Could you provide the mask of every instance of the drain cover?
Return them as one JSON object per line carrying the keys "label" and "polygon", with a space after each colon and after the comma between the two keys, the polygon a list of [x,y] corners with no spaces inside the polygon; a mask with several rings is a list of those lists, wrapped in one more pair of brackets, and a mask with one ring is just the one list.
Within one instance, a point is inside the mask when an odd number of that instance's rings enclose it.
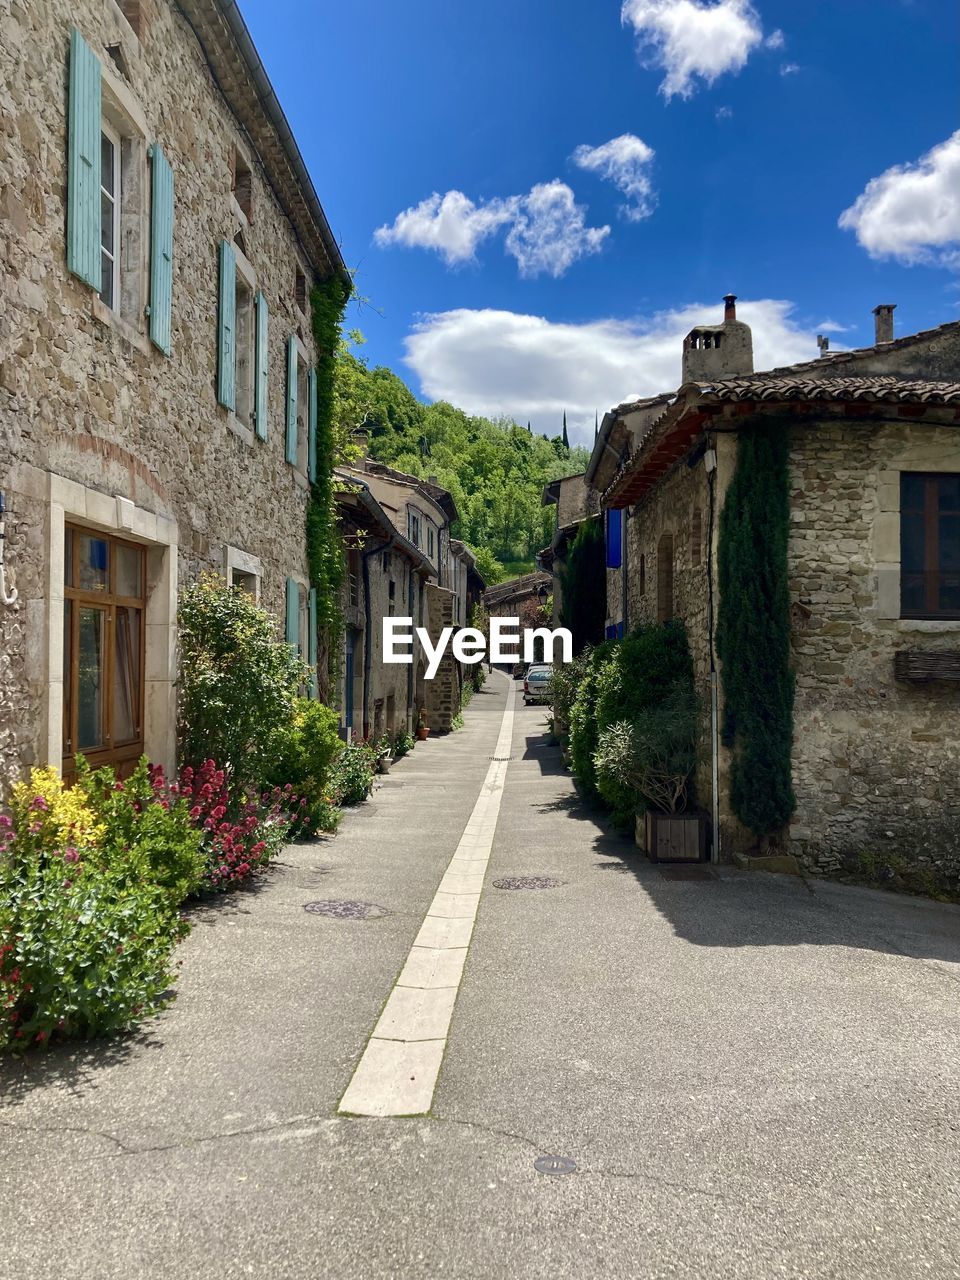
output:
{"label": "drain cover", "polygon": [[534,1167],[538,1172],[551,1175],[561,1175],[570,1174],[576,1171],[577,1167],[576,1163],[569,1158],[556,1156],[543,1156],[534,1161]]}
{"label": "drain cover", "polygon": [[319,900],[306,903],[303,909],[309,913],[339,919],[373,919],[385,916],[389,914],[388,910],[380,905],[354,900]]}
{"label": "drain cover", "polygon": [[518,876],[501,878],[493,881],[494,888],[509,890],[534,889],[547,889],[557,887],[567,883],[563,880],[548,876]]}

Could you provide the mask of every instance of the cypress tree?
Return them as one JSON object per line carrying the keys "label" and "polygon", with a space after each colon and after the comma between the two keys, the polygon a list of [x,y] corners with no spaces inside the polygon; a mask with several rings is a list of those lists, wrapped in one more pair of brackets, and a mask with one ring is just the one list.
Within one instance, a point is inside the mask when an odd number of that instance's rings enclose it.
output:
{"label": "cypress tree", "polygon": [[599,424],[598,413],[595,409],[595,429],[594,444],[597,441],[599,433]]}
{"label": "cypress tree", "polygon": [[763,838],[782,830],[795,808],[791,766],[793,727],[794,676],[790,666],[790,625],[788,579],[789,479],[788,474],[789,424],[773,418],[740,431],[736,470],[727,494],[719,524],[718,573],[720,595],[716,641],[722,667],[724,702],[723,740],[732,750],[730,797],[733,810],[742,823]]}
{"label": "cypress tree", "polygon": [[562,437],[562,442],[565,449],[569,450],[569,442],[567,426],[566,414],[564,410],[563,418]]}
{"label": "cypress tree", "polygon": [[580,653],[586,644],[595,645],[603,641],[606,610],[606,583],[605,550],[602,522],[597,517],[582,522],[569,548],[566,564],[561,572],[562,599],[561,622],[571,631],[574,653]]}

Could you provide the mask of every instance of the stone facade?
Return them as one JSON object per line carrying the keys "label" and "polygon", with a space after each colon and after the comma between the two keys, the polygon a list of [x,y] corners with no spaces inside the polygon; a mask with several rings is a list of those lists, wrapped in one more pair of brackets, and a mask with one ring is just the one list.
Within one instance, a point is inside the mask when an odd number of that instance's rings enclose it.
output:
{"label": "stone facade", "polygon": [[[960,652],[960,617],[901,618],[901,475],[960,476],[960,446],[955,435],[960,413],[960,324],[951,326],[787,369],[684,388],[675,398],[621,406],[614,415],[629,423],[631,413],[647,417],[620,469],[591,462],[604,488],[604,505],[623,509],[627,519],[629,626],[677,615],[686,622],[699,692],[704,700],[703,749],[696,779],[698,804],[709,809],[713,790],[709,716],[711,617],[716,618],[719,515],[736,466],[738,431],[760,415],[773,414],[789,434],[790,509],[789,576],[796,690],[793,777],[798,809],[780,844],[811,870],[831,872],[859,854],[894,854],[917,865],[956,876],[960,869],[960,687],[956,681],[909,682],[894,677],[894,654],[903,650]],[[718,746],[720,849],[725,858],[755,842],[729,809],[729,752]],[[946,517],[939,534],[960,564],[960,519]]]}
{"label": "stone facade", "polygon": [[[211,66],[182,9],[166,0],[144,4],[140,39],[112,0],[53,0],[37,6],[1,0],[0,75],[4,123],[0,132],[0,288],[0,484],[8,505],[6,554],[9,575],[20,594],[17,604],[0,612],[0,790],[34,763],[60,763],[64,525],[72,523],[139,543],[147,550],[145,750],[168,767],[174,763],[175,606],[177,586],[202,570],[245,573],[265,606],[283,617],[287,579],[307,584],[304,523],[307,502],[305,397],[300,399],[298,463],[284,461],[287,338],[294,334],[304,368],[315,360],[305,289],[314,278],[344,269],[339,256],[322,256],[323,228],[310,223],[312,187],[281,205],[276,192],[290,192],[289,148],[263,119],[260,132],[272,138],[273,154],[260,162],[235,111],[257,109],[252,73],[228,32],[219,28],[218,66]],[[65,240],[68,148],[68,61],[72,27],[76,27],[100,63],[103,111],[123,144],[120,288],[114,309],[67,269]],[[239,273],[269,300],[266,439],[255,438],[251,421],[217,404],[218,247],[225,240],[236,246]],[[166,356],[148,339],[148,147],[158,142],[173,170],[174,208],[171,354]],[[231,189],[239,167],[246,170],[245,212]],[[217,5],[194,5],[213,23]]]}

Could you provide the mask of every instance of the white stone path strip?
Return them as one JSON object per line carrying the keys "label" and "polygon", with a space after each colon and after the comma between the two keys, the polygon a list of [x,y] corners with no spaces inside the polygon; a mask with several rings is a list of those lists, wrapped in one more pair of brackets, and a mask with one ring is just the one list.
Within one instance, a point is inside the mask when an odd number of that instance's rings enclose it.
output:
{"label": "white stone path strip", "polygon": [[338,1108],[341,1113],[370,1116],[402,1116],[424,1114],[430,1110],[498,820],[512,741],[515,695],[511,684],[494,754],[474,809],[436,893],[400,975]]}

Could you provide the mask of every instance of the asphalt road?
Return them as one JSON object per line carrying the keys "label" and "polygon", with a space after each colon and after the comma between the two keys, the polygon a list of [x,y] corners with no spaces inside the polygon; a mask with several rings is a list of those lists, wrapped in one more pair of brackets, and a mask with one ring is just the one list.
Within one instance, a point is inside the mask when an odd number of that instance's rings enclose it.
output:
{"label": "asphalt road", "polygon": [[[499,824],[430,1115],[389,1120],[337,1116],[337,1107],[400,971],[488,773],[508,688],[497,676],[471,706],[464,731],[417,746],[332,839],[294,847],[260,886],[197,912],[175,1003],[144,1032],[112,1043],[57,1050],[2,1069],[0,1125],[0,1276],[66,1277],[333,1277],[339,1280],[556,1277],[829,1278],[960,1278],[960,910],[892,895],[728,870],[709,880],[671,880],[581,808],[545,732],[544,710],[518,706]],[[373,902],[389,914],[366,920],[328,918],[302,910],[308,900]],[[563,882],[544,889],[496,889],[493,880],[537,875]],[[538,1172],[543,1156],[573,1163],[568,1173]]]}

